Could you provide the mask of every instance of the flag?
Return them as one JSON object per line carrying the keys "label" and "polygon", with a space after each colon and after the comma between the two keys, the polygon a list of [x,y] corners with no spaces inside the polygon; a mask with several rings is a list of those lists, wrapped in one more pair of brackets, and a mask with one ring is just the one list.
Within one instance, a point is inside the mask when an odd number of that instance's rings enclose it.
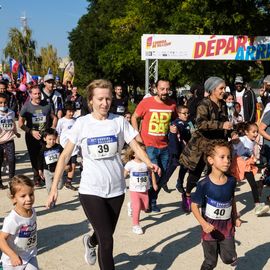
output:
{"label": "flag", "polygon": [[31,74],[28,72],[26,72],[26,83],[30,83],[34,81]]}
{"label": "flag", "polygon": [[9,59],[10,67],[10,72],[12,73],[16,73],[18,70],[19,66],[19,62],[12,58]]}
{"label": "flag", "polygon": [[53,74],[53,73],[50,67],[49,66],[47,73],[48,74]]}
{"label": "flag", "polygon": [[19,64],[18,75],[18,79],[20,79],[22,83],[26,83],[27,79],[26,69],[25,69],[21,63]]}
{"label": "flag", "polygon": [[66,66],[64,70],[63,80],[63,84],[66,85],[67,81],[71,81],[72,84],[73,82],[75,73],[74,72],[74,62],[72,61],[70,61]]}

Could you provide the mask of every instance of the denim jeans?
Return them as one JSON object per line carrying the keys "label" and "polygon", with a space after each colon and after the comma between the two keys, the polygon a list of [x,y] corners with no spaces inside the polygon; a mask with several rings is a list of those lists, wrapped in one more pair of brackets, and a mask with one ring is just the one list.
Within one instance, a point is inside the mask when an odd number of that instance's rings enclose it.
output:
{"label": "denim jeans", "polygon": [[[167,147],[163,148],[158,148],[150,146],[148,147],[146,147],[146,152],[148,156],[152,163],[157,164],[161,169],[161,177],[159,177],[156,173],[156,178],[158,185],[162,180],[162,176],[164,176],[167,167],[169,156],[168,148]],[[155,205],[158,195],[159,190],[157,191],[156,191],[152,188],[152,184],[150,182],[150,186],[151,186],[148,193],[149,195],[149,204],[151,205]]]}

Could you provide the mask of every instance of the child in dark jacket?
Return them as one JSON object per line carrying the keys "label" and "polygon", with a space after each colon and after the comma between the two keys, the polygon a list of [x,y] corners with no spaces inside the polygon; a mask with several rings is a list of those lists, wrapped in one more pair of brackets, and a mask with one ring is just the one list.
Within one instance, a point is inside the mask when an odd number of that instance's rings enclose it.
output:
{"label": "child in dark jacket", "polygon": [[[169,132],[168,139],[169,160],[168,165],[164,179],[164,182],[167,183],[175,170],[179,164],[179,158],[182,151],[187,143],[191,137],[190,126],[188,122],[189,111],[187,106],[183,105],[179,105],[177,108],[178,118],[170,124],[177,127],[177,132],[175,133]],[[179,192],[184,194],[185,192],[183,185],[184,177],[187,171],[187,169],[181,166],[178,177],[176,187]]]}

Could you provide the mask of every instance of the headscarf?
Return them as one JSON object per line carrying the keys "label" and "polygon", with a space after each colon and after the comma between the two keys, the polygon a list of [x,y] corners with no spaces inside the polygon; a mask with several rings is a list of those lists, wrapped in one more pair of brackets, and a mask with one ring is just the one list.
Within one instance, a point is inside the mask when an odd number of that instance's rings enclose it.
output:
{"label": "headscarf", "polygon": [[205,91],[208,91],[210,94],[220,83],[224,83],[225,82],[222,78],[218,77],[210,77],[205,81],[204,86]]}

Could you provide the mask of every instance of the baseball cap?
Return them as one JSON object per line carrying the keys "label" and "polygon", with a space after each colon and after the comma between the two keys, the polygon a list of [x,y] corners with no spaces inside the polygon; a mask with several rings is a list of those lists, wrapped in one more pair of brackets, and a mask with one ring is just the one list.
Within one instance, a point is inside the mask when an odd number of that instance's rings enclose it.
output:
{"label": "baseball cap", "polygon": [[54,78],[53,74],[46,74],[44,77],[44,82],[51,80],[54,80]]}
{"label": "baseball cap", "polygon": [[270,75],[268,75],[264,78],[263,82],[267,84],[270,84]]}
{"label": "baseball cap", "polygon": [[237,84],[235,83],[239,83],[243,84],[244,83],[243,78],[242,76],[236,76],[235,81],[234,83]]}

